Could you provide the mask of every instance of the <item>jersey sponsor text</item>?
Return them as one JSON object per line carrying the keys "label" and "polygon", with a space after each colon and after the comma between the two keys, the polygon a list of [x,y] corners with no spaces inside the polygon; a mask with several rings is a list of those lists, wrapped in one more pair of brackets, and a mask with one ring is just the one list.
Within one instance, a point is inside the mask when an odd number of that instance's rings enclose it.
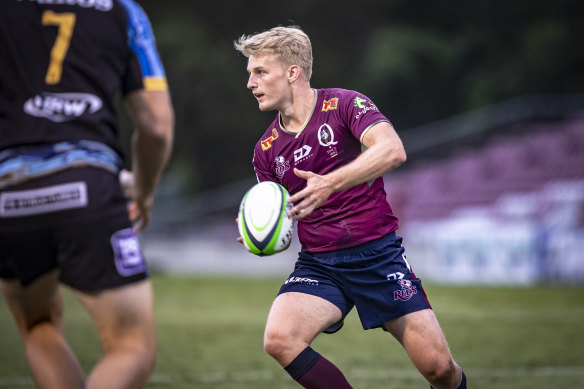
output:
{"label": "jersey sponsor text", "polygon": [[86,113],[91,114],[100,110],[103,105],[102,99],[94,95],[85,93],[56,93],[44,92],[33,97],[26,101],[23,108],[26,113],[32,116],[39,117],[43,117],[54,122],[62,122],[72,120],[81,116]]}

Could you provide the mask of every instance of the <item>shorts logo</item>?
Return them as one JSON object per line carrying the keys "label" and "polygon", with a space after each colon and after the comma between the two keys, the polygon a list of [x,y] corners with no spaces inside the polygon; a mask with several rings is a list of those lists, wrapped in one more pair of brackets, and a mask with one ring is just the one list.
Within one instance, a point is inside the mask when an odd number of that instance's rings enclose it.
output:
{"label": "shorts logo", "polygon": [[32,190],[4,192],[0,195],[0,217],[6,218],[11,217],[17,217],[41,214],[76,208],[86,207],[88,203],[87,187],[85,182],[79,181],[58,185],[50,186]]}
{"label": "shorts logo", "polygon": [[418,294],[417,293],[416,285],[415,287],[410,280],[400,279],[396,282],[401,286],[401,290],[394,291],[394,300],[407,301],[411,299],[414,294]]}
{"label": "shorts logo", "polygon": [[123,230],[118,231],[113,234],[110,240],[114,254],[114,260],[116,268],[119,274],[126,277],[145,272],[146,270],[146,265],[141,253],[139,241],[133,229],[131,227]]}
{"label": "shorts logo", "polygon": [[339,98],[331,98],[333,99],[323,101],[323,105],[321,111],[325,112],[331,110],[336,110],[337,108]]}
{"label": "shorts logo", "polygon": [[276,175],[280,180],[284,176],[285,172],[289,170],[290,166],[290,164],[288,161],[287,162],[283,156],[277,156],[274,162],[275,164],[275,169]]}
{"label": "shorts logo", "polygon": [[272,146],[272,142],[278,138],[278,133],[276,129],[275,127],[272,131],[272,135],[265,139],[260,141],[263,152],[264,151],[268,150]]}
{"label": "shorts logo", "polygon": [[297,283],[311,285],[317,285],[319,284],[318,280],[310,279],[311,278],[297,277],[290,277],[289,279],[284,282],[284,284]]}

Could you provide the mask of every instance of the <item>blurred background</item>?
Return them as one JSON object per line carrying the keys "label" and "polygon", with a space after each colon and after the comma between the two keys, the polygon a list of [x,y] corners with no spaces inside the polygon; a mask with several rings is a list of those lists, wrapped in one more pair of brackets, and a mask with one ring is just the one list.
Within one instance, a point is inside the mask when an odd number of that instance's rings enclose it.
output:
{"label": "blurred background", "polygon": [[[404,143],[409,161],[385,177],[387,197],[398,217],[408,260],[423,283],[457,360],[464,368],[474,389],[544,389],[561,387],[584,388],[584,191],[584,4],[579,0],[475,0],[407,1],[403,0],[335,1],[226,1],[138,0],[150,17],[171,88],[176,114],[176,136],[173,156],[158,189],[152,224],[141,235],[142,248],[153,272],[159,352],[157,368],[147,388],[290,389],[297,387],[287,374],[263,352],[261,339],[269,305],[283,280],[289,275],[300,247],[296,238],[289,250],[271,257],[255,257],[238,244],[235,220],[241,197],[256,182],[251,163],[253,147],[276,113],[262,113],[247,87],[246,59],[234,50],[233,41],[243,34],[257,33],[278,25],[300,25],[312,39],[314,58],[313,88],[339,87],[357,90],[369,96],[393,124]],[[381,338],[378,331],[362,331],[356,312],[348,316],[342,337],[317,337],[314,347],[337,364],[355,386],[362,389],[428,387],[397,342]],[[4,303],[0,303],[0,388],[34,388],[18,333]],[[87,372],[101,356],[101,347],[90,318],[66,287],[66,334]],[[120,100],[123,142],[128,150],[132,130]]]}
{"label": "blurred background", "polygon": [[[246,59],[234,50],[233,41],[243,34],[257,33],[278,25],[298,25],[312,38],[314,60],[313,88],[339,87],[357,90],[367,95],[389,117],[404,143],[409,159],[403,166],[385,177],[388,199],[398,217],[408,259],[419,276],[440,283],[528,284],[541,283],[584,283],[584,49],[584,6],[577,0],[462,1],[418,2],[391,0],[371,0],[366,2],[297,0],[293,3],[261,0],[252,2],[229,1],[197,2],[142,0],[141,4],[150,17],[171,88],[176,112],[176,137],[173,156],[157,194],[153,222],[141,238],[144,250],[152,268],[168,273],[248,275],[277,274],[285,278],[295,259],[299,244],[276,256],[261,259],[247,253],[236,241],[237,229],[234,221],[242,195],[256,181],[251,164],[253,147],[275,114],[261,112],[247,87]],[[121,135],[128,146],[130,134],[127,117],[122,117],[124,129]]]}

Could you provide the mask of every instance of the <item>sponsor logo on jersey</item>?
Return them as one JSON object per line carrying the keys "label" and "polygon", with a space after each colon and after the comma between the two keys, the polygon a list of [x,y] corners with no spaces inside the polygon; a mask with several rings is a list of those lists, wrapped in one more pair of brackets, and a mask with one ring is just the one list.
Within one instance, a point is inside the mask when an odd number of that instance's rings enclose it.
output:
{"label": "sponsor logo on jersey", "polygon": [[79,181],[70,183],[23,191],[7,191],[0,194],[0,218],[17,217],[41,214],[69,209],[86,207],[88,203],[86,182]]}
{"label": "sponsor logo on jersey", "polygon": [[338,100],[340,99],[336,97],[329,100],[325,100],[323,101],[323,105],[321,111],[325,112],[331,110],[336,110],[338,105]]}
{"label": "sponsor logo on jersey", "polygon": [[301,148],[294,151],[294,157],[295,165],[308,159],[312,154],[310,154],[310,153],[312,149],[311,147],[307,145],[303,145]]}
{"label": "sponsor logo on jersey", "polygon": [[24,103],[24,111],[31,116],[46,118],[54,122],[63,122],[75,119],[85,114],[92,114],[98,111],[102,108],[103,104],[102,100],[98,97],[94,95],[85,93],[59,93],[44,92],[31,98]]}
{"label": "sponsor logo on jersey", "polygon": [[354,105],[362,109],[360,109],[355,117],[355,119],[359,119],[360,116],[363,115],[369,111],[374,111],[379,109],[371,102],[368,102],[366,107],[364,103],[366,101],[365,100],[357,98],[355,98],[355,100],[360,99],[359,103],[358,105],[356,101]]}
{"label": "sponsor logo on jersey", "polygon": [[278,133],[276,129],[277,128],[272,129],[272,135],[265,139],[260,141],[262,149],[263,150],[265,151],[271,148],[273,141],[277,139],[278,137]]}
{"label": "sponsor logo on jersey", "polygon": [[290,166],[290,164],[288,161],[287,162],[283,156],[277,156],[275,160],[275,171],[276,175],[280,180],[284,176],[285,172],[289,170]]}
{"label": "sponsor logo on jersey", "polygon": [[284,284],[297,283],[312,285],[317,285],[319,284],[318,280],[302,277],[297,277],[293,276],[288,279],[284,282]]}
{"label": "sponsor logo on jersey", "polygon": [[354,106],[360,109],[361,109],[365,108],[365,104],[366,100],[362,98],[358,97],[355,97],[353,103]]}
{"label": "sponsor logo on jersey", "polygon": [[417,294],[417,290],[415,284],[414,286],[410,280],[400,279],[396,282],[401,286],[401,290],[394,291],[394,300],[407,301],[411,299],[413,295]]}
{"label": "sponsor logo on jersey", "polygon": [[331,159],[335,157],[339,154],[337,148],[332,146],[327,149],[327,153]]}

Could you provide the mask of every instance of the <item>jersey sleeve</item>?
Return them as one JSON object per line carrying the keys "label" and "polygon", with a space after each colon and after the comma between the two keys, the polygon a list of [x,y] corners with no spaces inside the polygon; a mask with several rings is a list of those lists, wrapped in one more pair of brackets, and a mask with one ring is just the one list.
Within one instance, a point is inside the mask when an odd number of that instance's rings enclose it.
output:
{"label": "jersey sleeve", "polygon": [[259,152],[259,142],[254,149],[254,155],[252,163],[256,176],[258,182],[267,181],[279,182],[272,169],[270,169],[269,162],[265,157],[265,153]]}
{"label": "jersey sleeve", "polygon": [[127,16],[128,45],[130,50],[130,58],[126,74],[123,79],[122,91],[124,95],[136,89],[143,89],[147,91],[167,90],[168,88],[165,72],[158,52],[156,46],[154,34],[148,17],[144,11],[138,4],[131,0],[119,0],[126,10]]}
{"label": "jersey sleeve", "polygon": [[382,114],[374,103],[366,96],[358,92],[349,93],[343,100],[342,107],[339,114],[344,115],[343,120],[348,126],[353,135],[361,142],[366,132],[374,125],[383,121],[389,122],[386,116]]}

